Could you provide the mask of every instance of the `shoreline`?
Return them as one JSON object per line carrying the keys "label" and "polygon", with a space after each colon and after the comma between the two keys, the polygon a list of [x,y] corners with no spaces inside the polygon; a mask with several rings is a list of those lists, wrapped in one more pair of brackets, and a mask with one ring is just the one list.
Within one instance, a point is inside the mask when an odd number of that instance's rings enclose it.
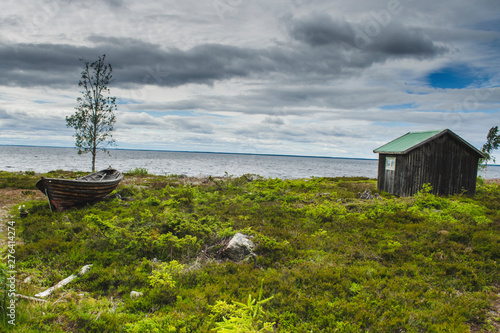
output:
{"label": "shoreline", "polygon": [[[222,180],[226,179],[226,176],[217,176],[206,174],[191,175],[185,174],[159,174],[149,173],[145,175],[141,175],[133,174],[132,170],[127,171],[122,171],[126,178],[132,178],[161,177],[177,177],[180,179],[190,180],[192,182],[200,182],[205,181],[211,177],[212,178],[218,180]],[[274,179],[275,178],[285,180],[303,179],[320,178],[344,178],[348,179],[353,178],[366,178],[366,180],[377,180],[377,177],[359,176],[313,176],[292,178],[280,177],[265,177],[257,174],[249,173],[239,175],[229,175],[232,179],[249,175],[263,178],[265,179],[270,178]],[[53,170],[46,172],[38,172],[30,170],[4,170],[0,169],[0,172],[19,173],[27,175],[32,175],[40,177],[44,174],[53,172],[72,173],[79,173],[90,174],[90,171],[74,170],[65,170],[63,169]],[[486,184],[495,184],[500,185],[500,178],[482,178],[480,174],[477,176],[484,180]]]}
{"label": "shoreline", "polygon": [[[100,153],[97,159],[96,169],[100,170],[111,166],[123,172],[128,172],[139,169],[155,175],[185,175],[193,177],[206,176],[213,176],[222,177],[226,175],[241,176],[245,174],[255,174],[268,178],[293,179],[316,177],[360,177],[377,178],[378,160],[373,159],[311,156],[253,154],[214,152],[147,151],[141,150],[115,149],[111,151],[111,157]],[[12,146],[0,146],[0,155],[2,161],[0,169],[11,172],[24,171],[33,171],[39,173],[44,173],[56,170],[65,170],[90,172],[90,156],[77,155],[73,148],[47,148],[32,146],[24,146],[16,148]],[[489,165],[485,180],[500,178],[500,166]],[[484,176],[484,172],[480,171],[477,175]]]}

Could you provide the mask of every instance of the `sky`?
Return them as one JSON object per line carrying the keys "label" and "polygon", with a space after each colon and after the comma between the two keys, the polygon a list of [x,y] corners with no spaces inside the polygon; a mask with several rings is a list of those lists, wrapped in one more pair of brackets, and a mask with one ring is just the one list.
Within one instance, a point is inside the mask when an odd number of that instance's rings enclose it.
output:
{"label": "sky", "polygon": [[[366,158],[377,158],[374,149],[408,132],[449,128],[479,149],[483,146],[490,128],[500,124],[500,2],[496,0],[380,0],[209,0],[205,1],[99,0],[4,0],[0,17],[0,144],[73,147],[75,130],[66,127],[66,117],[74,114],[81,91],[78,85],[83,67],[82,59],[92,62],[104,53],[113,70],[113,80],[108,88],[117,101],[115,132],[116,148]],[[500,151],[493,154],[500,163]]]}

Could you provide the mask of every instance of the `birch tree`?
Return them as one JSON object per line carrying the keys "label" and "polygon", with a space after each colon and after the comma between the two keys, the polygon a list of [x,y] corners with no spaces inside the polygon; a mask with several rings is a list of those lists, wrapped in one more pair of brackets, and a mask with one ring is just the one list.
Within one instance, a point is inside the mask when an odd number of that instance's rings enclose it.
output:
{"label": "birch tree", "polygon": [[81,78],[78,85],[81,89],[82,96],[77,98],[78,106],[74,108],[77,110],[72,116],[66,118],[66,125],[75,129],[75,145],[78,150],[78,155],[91,152],[92,158],[92,172],[95,172],[95,165],[97,153],[99,149],[106,151],[105,147],[114,145],[115,141],[112,136],[116,119],[114,113],[117,108],[115,103],[117,98],[110,95],[110,90],[108,87],[112,78],[112,65],[105,63],[106,54],[91,63],[82,59],[79,60],[84,63],[84,69],[81,73]]}

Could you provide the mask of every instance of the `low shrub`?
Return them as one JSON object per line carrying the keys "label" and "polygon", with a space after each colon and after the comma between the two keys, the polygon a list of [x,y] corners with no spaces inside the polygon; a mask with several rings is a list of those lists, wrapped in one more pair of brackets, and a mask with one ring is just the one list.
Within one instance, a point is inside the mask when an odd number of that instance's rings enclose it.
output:
{"label": "low shrub", "polygon": [[[15,216],[18,240],[15,248],[18,272],[24,279],[19,282],[18,293],[32,296],[92,263],[91,270],[54,294],[46,305],[19,299],[19,331],[128,332],[156,331],[197,332],[236,331],[240,329],[285,332],[392,332],[403,331],[412,332],[488,330],[492,318],[490,313],[500,277],[497,262],[500,258],[500,191],[498,185],[479,184],[476,197],[461,196],[435,197],[427,187],[413,198],[398,198],[383,195],[379,199],[361,200],[358,193],[368,189],[375,191],[376,181],[368,179],[322,178],[286,180],[249,176],[207,180],[190,184],[185,178],[139,174],[137,178],[120,186],[116,191],[120,196],[78,209],[51,213],[46,201],[24,201],[31,214],[25,220]],[[231,236],[238,232],[250,235],[257,258],[235,263],[221,255]],[[11,184],[36,180],[32,175],[0,173]],[[265,282],[264,294],[268,297],[262,313],[259,297],[253,296],[263,278]],[[68,177],[76,175],[58,171],[52,175]],[[143,292],[141,297],[131,298],[131,291]],[[32,282],[23,282],[29,275]]]}

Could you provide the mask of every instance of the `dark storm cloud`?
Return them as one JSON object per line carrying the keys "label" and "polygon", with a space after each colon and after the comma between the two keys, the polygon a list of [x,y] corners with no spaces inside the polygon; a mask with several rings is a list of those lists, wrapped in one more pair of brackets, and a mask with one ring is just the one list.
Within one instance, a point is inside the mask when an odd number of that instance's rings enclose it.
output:
{"label": "dark storm cloud", "polygon": [[0,45],[0,70],[3,74],[0,78],[0,85],[16,86],[63,85],[74,84],[78,79],[82,66],[78,59],[82,58],[91,61],[101,54],[107,54],[107,61],[113,64],[115,80],[118,85],[137,85],[150,84],[164,86],[177,86],[189,83],[211,84],[215,81],[227,79],[234,77],[246,77],[253,73],[272,69],[266,59],[267,55],[263,52],[245,48],[216,44],[206,44],[194,47],[186,51],[173,48],[162,50],[159,46],[128,38],[114,38],[95,36],[88,39],[96,45],[92,47],[55,44],[32,44]]}
{"label": "dark storm cloud", "polygon": [[388,15],[385,17],[378,13],[364,22],[349,22],[342,18],[334,18],[326,14],[320,13],[301,18],[291,18],[288,23],[289,32],[291,37],[312,47],[339,47],[347,51],[358,49],[362,51],[368,56],[378,57],[382,54],[388,57],[406,56],[411,57],[432,57],[446,51],[448,48],[435,44],[432,39],[420,30],[415,28],[407,28]]}
{"label": "dark storm cloud", "polygon": [[433,40],[419,29],[408,29],[399,24],[395,24],[385,33],[381,33],[380,36],[375,37],[372,45],[367,46],[367,49],[376,52],[381,52],[389,55],[398,56],[412,56],[416,58],[427,57],[433,57],[448,51],[447,47],[436,44]]}
{"label": "dark storm cloud", "polygon": [[313,46],[320,46],[332,44],[337,44],[340,42],[352,42],[353,38],[351,27],[343,18],[334,19],[326,14],[316,14],[300,19],[292,19],[289,25],[290,35],[295,39],[310,45]]}
{"label": "dark storm cloud", "polygon": [[82,58],[91,61],[103,54],[107,54],[107,60],[113,65],[115,84],[124,87],[133,87],[147,84],[163,86],[178,86],[190,83],[206,84],[210,85],[217,81],[238,77],[242,78],[263,75],[271,76],[276,74],[281,77],[303,82],[323,81],[352,69],[359,70],[394,57],[433,57],[447,49],[437,45],[426,35],[417,29],[407,29],[395,22],[385,27],[375,36],[370,37],[362,32],[367,27],[353,25],[344,20],[337,20],[324,14],[316,14],[303,18],[289,20],[289,32],[293,39],[300,42],[264,48],[241,47],[221,44],[203,44],[184,50],[176,48],[162,48],[158,45],[131,38],[123,38],[92,35],[86,39],[93,45],[87,46],[79,46],[64,44],[0,44],[0,70],[3,74],[0,78],[0,85],[11,86],[64,86],[73,85],[78,82],[82,66],[78,59]]}
{"label": "dark storm cloud", "polygon": [[78,79],[79,67],[78,59],[84,54],[90,54],[89,49],[85,47],[78,47],[67,45],[37,44],[27,44],[5,45],[0,45],[0,71],[2,74],[0,77],[0,85],[9,86],[26,86],[24,87],[47,85],[63,86],[75,83],[75,78]]}
{"label": "dark storm cloud", "polygon": [[[211,84],[215,81],[229,79],[235,77],[246,77],[255,72],[259,72],[265,69],[265,65],[259,59],[257,52],[247,49],[230,46],[214,44],[199,45],[187,51],[176,49],[170,49],[165,51],[158,49],[153,52],[149,51],[137,53],[131,52],[130,57],[117,60],[117,64],[122,68],[126,76],[125,80],[130,83],[141,84],[151,84],[163,86],[177,86],[189,83]],[[129,61],[135,57],[137,61]],[[116,54],[110,50],[110,55]]]}
{"label": "dark storm cloud", "polygon": [[309,63],[307,54],[288,54],[276,48],[264,49],[255,49],[216,44],[203,44],[187,50],[181,50],[176,48],[162,49],[157,45],[143,42],[135,39],[93,36],[88,39],[95,45],[91,47],[56,44],[21,44],[0,46],[0,56],[3,60],[0,64],[0,69],[3,74],[0,78],[0,84],[10,86],[71,85],[78,81],[82,66],[78,59],[82,58],[91,61],[101,54],[107,54],[107,59],[113,66],[116,85],[127,86],[150,84],[162,86],[178,86],[189,83],[212,84],[216,81],[239,77],[248,77],[254,74],[280,72],[286,75],[294,75],[294,72],[318,72],[321,67],[338,66],[330,61]]}

